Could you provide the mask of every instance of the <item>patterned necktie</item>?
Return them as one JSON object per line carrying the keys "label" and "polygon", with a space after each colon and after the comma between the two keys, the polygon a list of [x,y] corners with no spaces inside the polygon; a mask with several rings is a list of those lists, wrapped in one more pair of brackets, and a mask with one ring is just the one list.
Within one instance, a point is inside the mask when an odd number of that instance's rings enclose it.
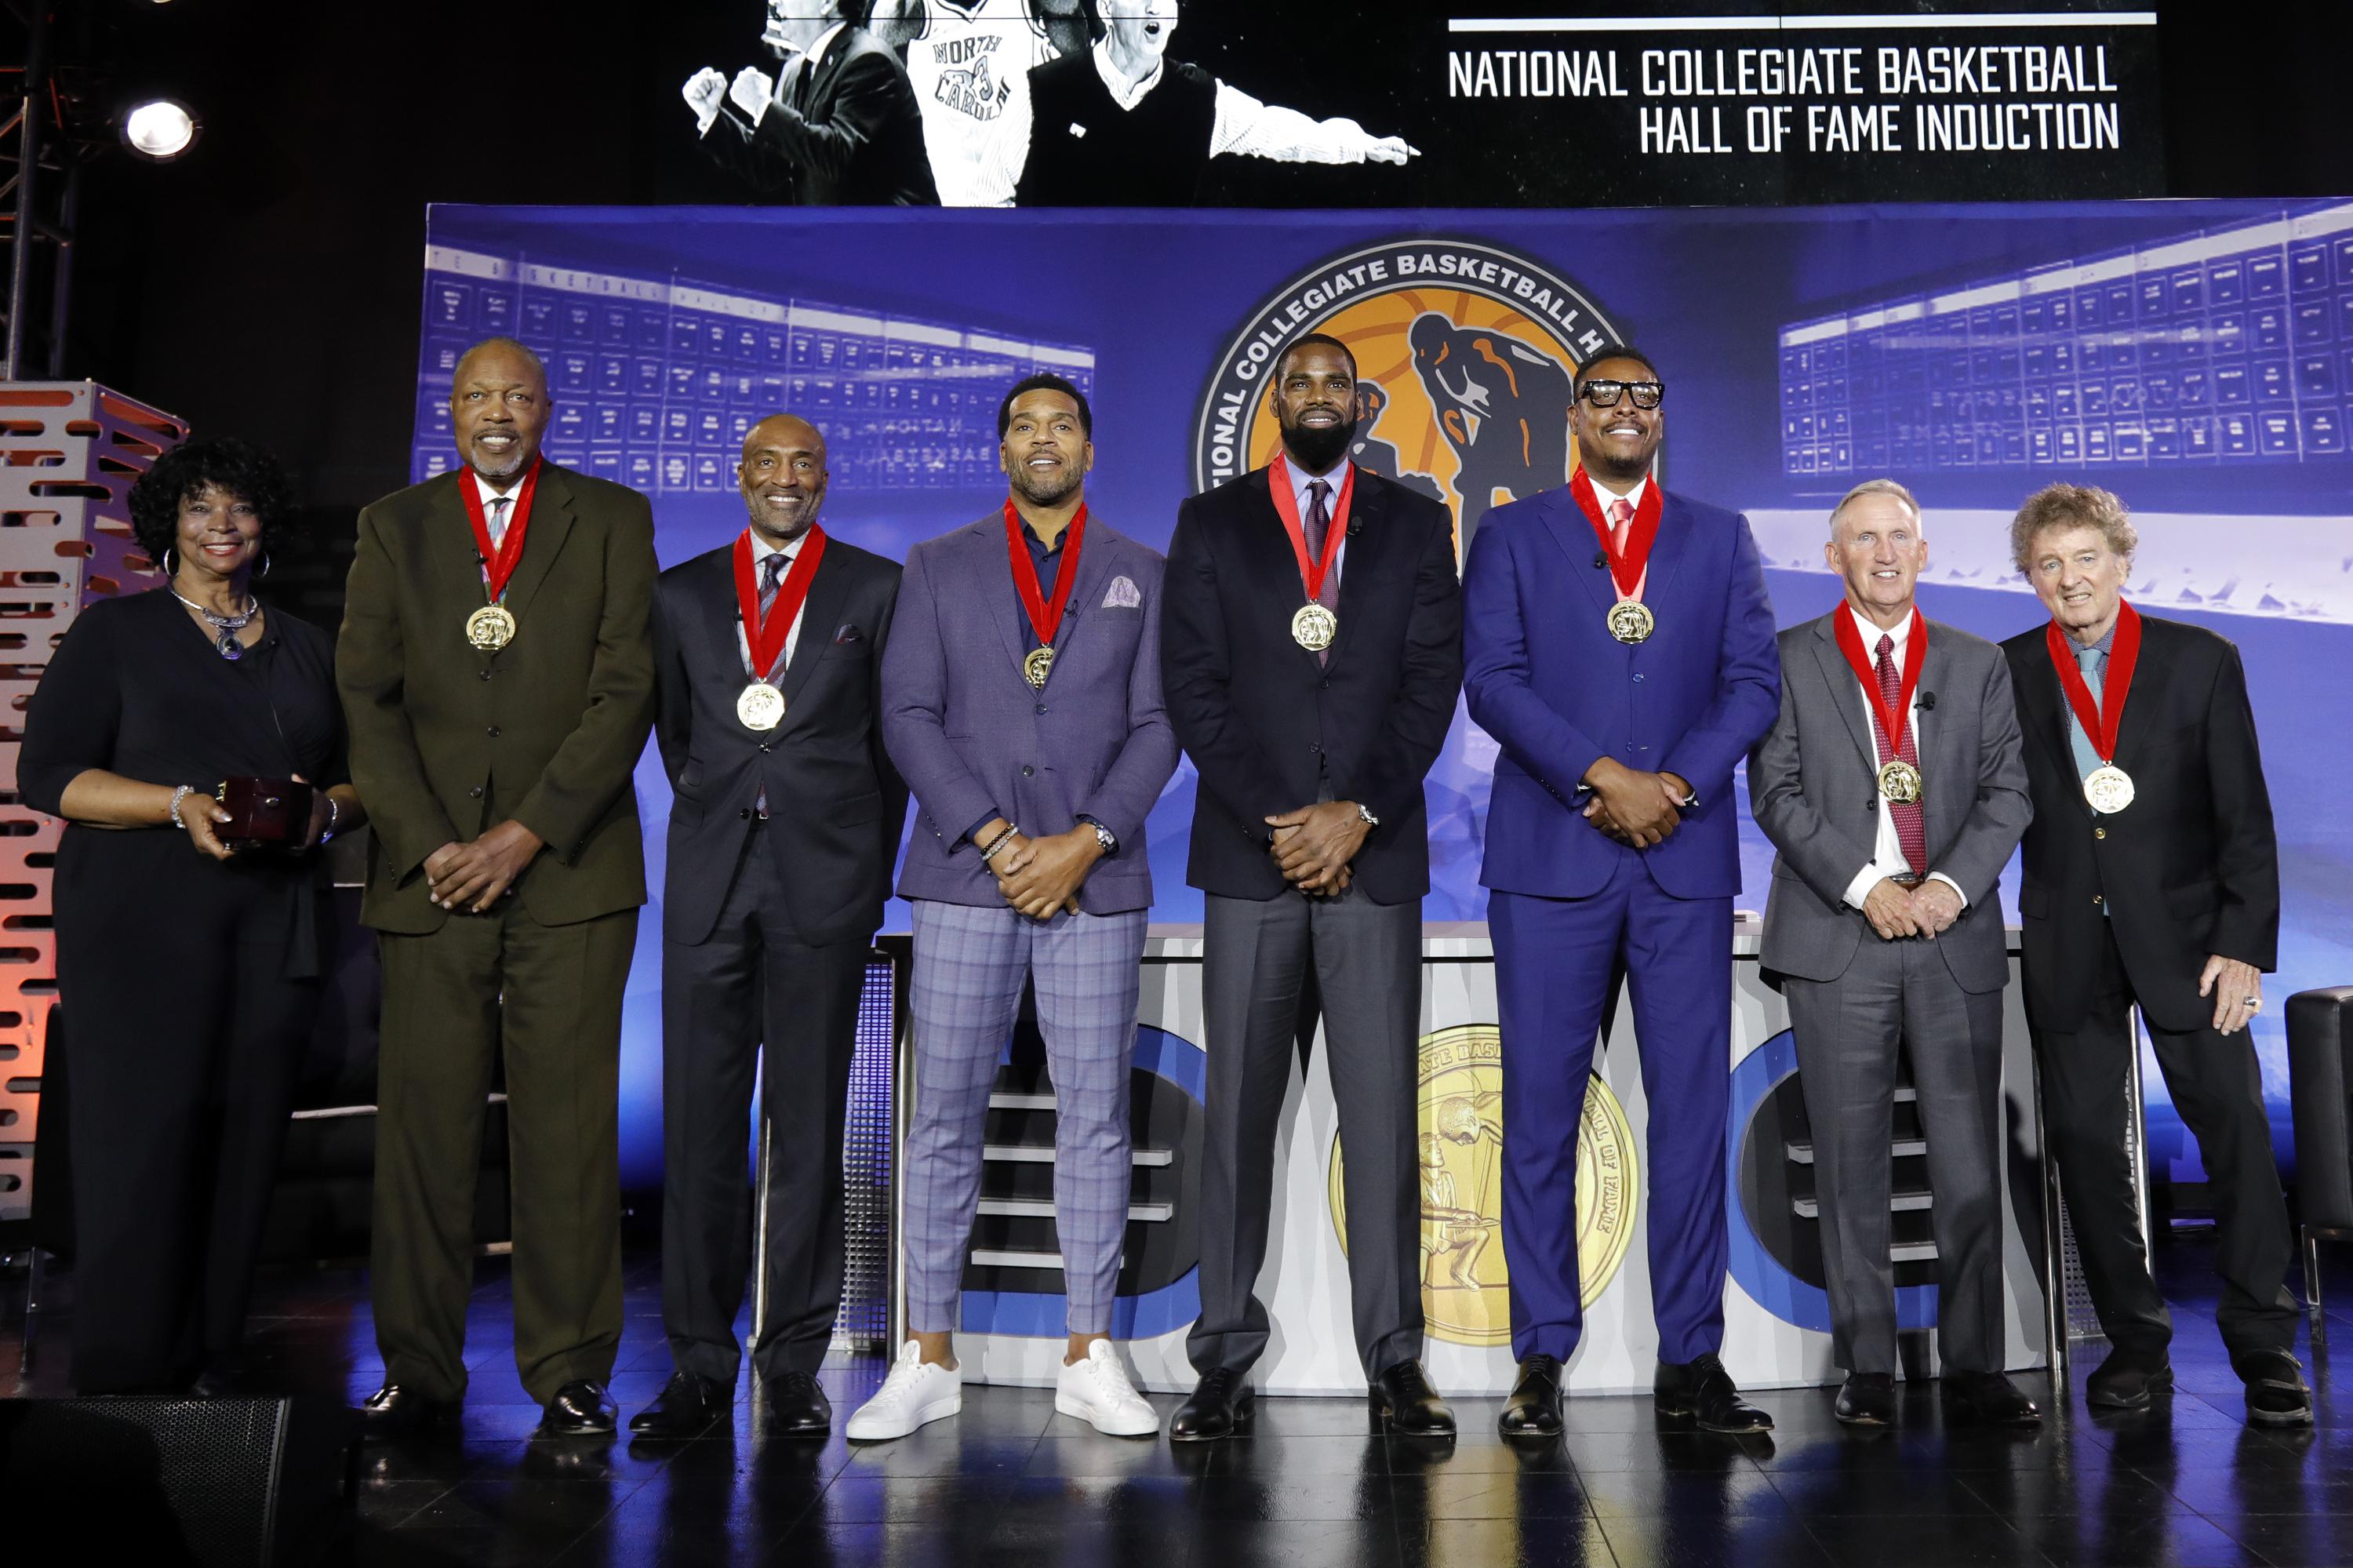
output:
{"label": "patterned necktie", "polygon": [[[1917,766],[1916,738],[1909,723],[1905,724],[1902,750],[1893,751],[1879,707],[1894,708],[1902,695],[1901,675],[1892,656],[1893,636],[1883,634],[1876,646],[1876,675],[1880,692],[1880,705],[1873,709],[1873,723],[1878,756],[1883,764],[1892,755]],[[1927,871],[1922,804],[1916,801],[1907,804],[1890,801],[1889,806],[1902,853],[1911,871],[1923,875]],[[1906,716],[1898,713],[1899,722]]]}
{"label": "patterned necktie", "polygon": [[[1331,522],[1327,503],[1330,485],[1323,479],[1314,479],[1309,484],[1310,507],[1304,522],[1303,533],[1310,560],[1322,561]],[[1336,562],[1334,570],[1326,574],[1316,601],[1328,604],[1336,599]],[[1315,655],[1319,667],[1328,664],[1329,649],[1317,652]]]}
{"label": "patterned necktie", "polygon": [[[780,588],[780,579],[788,560],[781,552],[770,554],[763,559],[761,583],[758,597],[758,610],[764,622]],[[758,818],[764,821],[769,817],[769,808],[764,783],[758,788],[754,809]],[[745,630],[746,662],[749,662],[750,630]],[[763,677],[771,672],[758,672]]]}

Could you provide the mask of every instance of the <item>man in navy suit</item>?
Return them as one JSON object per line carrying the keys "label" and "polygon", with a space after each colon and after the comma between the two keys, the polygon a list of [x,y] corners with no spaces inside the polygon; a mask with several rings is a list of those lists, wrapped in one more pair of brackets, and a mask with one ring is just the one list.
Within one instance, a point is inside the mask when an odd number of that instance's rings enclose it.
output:
{"label": "man in navy suit", "polygon": [[1648,1238],[1660,1360],[1653,1393],[1660,1411],[1716,1432],[1764,1431],[1771,1420],[1742,1400],[1719,1361],[1727,1252],[1724,1171],[1729,1065],[1731,911],[1740,884],[1733,768],[1771,726],[1778,711],[1780,665],[1758,553],[1745,517],[1663,492],[1650,471],[1663,432],[1663,380],[1646,356],[1620,344],[1581,367],[1571,419],[1579,461],[1570,483],[1487,512],[1467,561],[1464,592],[1465,683],[1471,717],[1499,742],[1482,871],[1496,959],[1504,1090],[1504,1227],[1519,1379],[1498,1423],[1506,1436],[1546,1436],[1561,1431],[1559,1377],[1583,1328],[1575,1197],[1576,1139],[1599,1030],[1616,972],[1629,975],[1650,1114]]}
{"label": "man in navy suit", "polygon": [[663,1313],[675,1373],[629,1429],[652,1441],[692,1438],[730,1406],[743,1353],[733,1331],[754,1249],[744,1138],[756,1072],[772,1139],[763,1230],[764,1314],[752,1331],[755,1372],[768,1397],[773,1432],[814,1438],[830,1432],[831,1404],[816,1379],[837,1318],[844,1270],[842,1147],[860,991],[905,820],[907,792],[885,755],[880,731],[880,670],[901,575],[897,565],[827,534],[817,521],[829,478],[824,438],[807,420],[780,412],[747,431],[737,470],[748,525],[738,536],[662,573],[653,613],[659,754],[675,795],[668,826],[663,916]]}
{"label": "man in navy suit", "polygon": [[893,1439],[961,1409],[960,1381],[951,1341],[977,1197],[989,1093],[1026,987],[1032,984],[1056,1101],[1055,1214],[1067,1299],[1068,1351],[1057,1381],[1056,1409],[1114,1436],[1156,1436],[1157,1414],[1134,1390],[1107,1340],[1132,1189],[1129,1082],[1151,883],[1144,821],[1176,764],[1176,744],[1162,704],[1158,655],[1163,559],[1087,514],[1082,485],[1094,459],[1086,397],[1068,380],[1045,373],[1017,383],[999,408],[1000,457],[1012,493],[1001,509],[910,552],[883,670],[883,736],[922,808],[898,887],[913,904],[913,968],[911,993],[917,1092],[905,1150],[903,1218],[910,1337],[881,1389],[848,1423],[850,1440]]}

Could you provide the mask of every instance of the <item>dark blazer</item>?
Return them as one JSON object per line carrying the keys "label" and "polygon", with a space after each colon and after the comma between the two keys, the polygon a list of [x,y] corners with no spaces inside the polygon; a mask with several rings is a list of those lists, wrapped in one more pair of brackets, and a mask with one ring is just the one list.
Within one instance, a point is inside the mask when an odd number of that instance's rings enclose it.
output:
{"label": "dark blazer", "polygon": [[2071,1033],[2084,1023],[2103,920],[2109,921],[2134,992],[2151,1024],[2169,1032],[2191,1032],[2211,1022],[2212,1001],[2197,993],[2206,959],[2218,953],[2270,972],[2276,965],[2279,898],[2276,841],[2242,667],[2234,644],[2205,629],[2142,615],[2143,640],[2123,715],[2115,760],[2134,779],[2135,800],[2125,811],[2095,818],[2085,800],[2066,729],[2064,695],[2047,651],[2043,624],[2005,641],[2025,745],[2035,819],[2024,836],[2021,886],[2022,966],[2029,1020],[2038,1029]]}
{"label": "dark blazer", "polygon": [[1316,802],[1327,775],[1333,799],[1358,800],[1381,819],[1352,865],[1356,885],[1378,905],[1419,899],[1430,887],[1424,779],[1440,752],[1461,687],[1461,607],[1451,514],[1443,505],[1358,468],[1340,578],[1337,636],[1326,665],[1292,641],[1291,620],[1305,598],[1293,550],[1261,468],[1182,503],[1171,544],[1162,661],[1170,719],[1200,776],[1188,859],[1188,882],[1210,894],[1263,901],[1288,886],[1271,856],[1265,818]]}
{"label": "dark blazer", "polygon": [[764,789],[771,818],[763,832],[797,939],[810,947],[863,940],[880,926],[905,817],[907,790],[884,752],[880,731],[881,670],[901,577],[898,565],[829,535],[803,609],[800,635],[779,684],[788,703],[785,718],[773,731],[752,731],[736,717],[735,701],[750,679],[736,642],[740,616],[731,543],[664,571],[658,584],[653,620],[658,707],[655,736],[675,797],[668,827],[663,916],[665,939],[698,945],[712,933]]}
{"label": "dark blazer", "polygon": [[[1643,594],[1659,630],[1640,645],[1620,644],[1605,628],[1616,594],[1593,528],[1565,484],[1488,511],[1469,548],[1464,584],[1466,683],[1469,715],[1498,742],[1481,878],[1487,888],[1559,899],[1594,895],[1634,855],[1665,893],[1681,898],[1731,897],[1741,888],[1734,768],[1771,726],[1778,709],[1780,659],[1758,551],[1745,516],[1666,492]],[[1699,798],[1664,842],[1640,851],[1617,843],[1581,817],[1583,774],[1603,755],[1638,769],[1675,772]]]}
{"label": "dark blazer", "polygon": [[1147,908],[1153,898],[1145,821],[1174,770],[1178,752],[1162,701],[1159,657],[1165,569],[1160,556],[1091,515],[1078,557],[1060,568],[1076,573],[1056,641],[1058,655],[1044,690],[1030,688],[1021,668],[1035,641],[1013,578],[1001,509],[911,550],[883,670],[883,739],[923,809],[898,884],[902,896],[992,908],[1005,903],[966,832],[995,812],[1034,837],[1069,832],[1083,815],[1107,827],[1121,847],[1093,866],[1081,888],[1081,909],[1095,916]]}
{"label": "dark blazer", "polygon": [[850,26],[837,36],[814,70],[793,90],[793,102],[771,102],[754,126],[730,100],[724,101],[702,141],[715,160],[769,193],[788,189],[801,205],[938,205],[939,200],[923,139],[921,111],[903,65],[893,51],[863,28]]}
{"label": "dark blazer", "polygon": [[[1761,960],[1768,984],[1785,975],[1826,982],[1842,976],[1862,941],[1879,942],[1862,912],[1844,903],[1847,887],[1873,859],[1879,825],[1876,745],[1858,681],[1836,641],[1837,618],[1851,613],[1843,603],[1829,614],[1779,633],[1781,698],[1777,721],[1748,759],[1752,814],[1778,852],[1764,925]],[[1923,805],[1927,863],[1916,870],[1942,874],[1958,885],[1967,902],[1961,916],[1933,944],[1958,987],[1970,993],[2000,992],[2008,983],[2008,964],[1998,880],[2031,814],[2008,662],[1991,642],[1921,616],[1929,637],[1918,688],[1937,700],[1918,714],[1917,750],[1926,787]]]}
{"label": "dark blazer", "polygon": [[368,809],[372,832],[362,920],[378,930],[413,935],[436,930],[448,916],[428,899],[421,866],[438,849],[512,817],[548,844],[518,880],[514,895],[536,922],[568,924],[641,905],[645,896],[642,848],[631,777],[651,722],[655,694],[649,618],[656,572],[649,502],[635,491],[544,462],[522,553],[504,599],[519,623],[514,641],[490,655],[466,641],[464,621],[485,602],[479,559],[459,490],[464,468],[380,499],[361,512],[337,653],[337,677],[348,726],[352,780]]}

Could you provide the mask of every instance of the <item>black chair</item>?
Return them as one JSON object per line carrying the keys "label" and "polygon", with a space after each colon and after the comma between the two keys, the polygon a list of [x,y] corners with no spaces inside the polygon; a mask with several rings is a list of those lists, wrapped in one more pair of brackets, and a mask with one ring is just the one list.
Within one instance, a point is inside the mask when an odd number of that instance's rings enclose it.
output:
{"label": "black chair", "polygon": [[2310,990],[2291,996],[2285,1007],[2306,1292],[2312,1342],[2325,1345],[2326,1332],[2318,1265],[2318,1242],[2353,1240],[2353,1101],[2348,1098],[2353,1088],[2353,985]]}

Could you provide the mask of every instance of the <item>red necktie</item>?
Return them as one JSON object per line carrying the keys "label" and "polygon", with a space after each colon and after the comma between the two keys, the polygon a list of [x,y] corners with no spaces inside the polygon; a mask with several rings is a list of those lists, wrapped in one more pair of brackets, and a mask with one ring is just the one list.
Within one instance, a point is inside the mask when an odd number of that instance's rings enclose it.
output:
{"label": "red necktie", "polygon": [[[1322,560],[1330,524],[1327,499],[1331,487],[1325,480],[1315,479],[1309,484],[1310,506],[1303,529],[1311,560]],[[1326,577],[1316,602],[1336,599],[1337,562]],[[1328,664],[1328,649],[1315,652],[1319,667]]]}
{"label": "red necktie", "polygon": [[[1917,802],[1908,803],[1888,802],[1903,853],[1913,874],[1925,875],[1926,871],[1923,807]],[[1875,672],[1883,706],[1894,709],[1901,695],[1901,674],[1892,655],[1893,637],[1883,633],[1877,642]],[[1905,715],[1899,712],[1898,718],[1905,726],[1901,751],[1894,751],[1877,706],[1873,706],[1873,724],[1878,758],[1882,765],[1893,756],[1917,766],[1916,738]]]}
{"label": "red necktie", "polygon": [[1633,515],[1634,509],[1630,503],[1621,496],[1609,502],[1607,511],[1612,532],[1613,547],[1623,553],[1628,529]]}

